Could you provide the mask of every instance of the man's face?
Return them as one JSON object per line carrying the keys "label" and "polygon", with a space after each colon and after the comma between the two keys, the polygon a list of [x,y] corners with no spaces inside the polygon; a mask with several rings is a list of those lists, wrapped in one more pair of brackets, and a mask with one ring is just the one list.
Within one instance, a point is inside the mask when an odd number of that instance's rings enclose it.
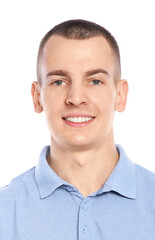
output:
{"label": "man's face", "polygon": [[41,65],[42,86],[40,88],[34,85],[34,88],[38,89],[38,100],[37,100],[45,114],[52,139],[52,143],[69,149],[79,149],[96,148],[102,145],[112,137],[112,125],[118,99],[120,100],[120,93],[118,92],[114,82],[115,68],[115,59],[108,43],[103,37],[94,37],[89,39],[83,40],[68,39],[55,35],[50,38],[45,46],[43,53]]}

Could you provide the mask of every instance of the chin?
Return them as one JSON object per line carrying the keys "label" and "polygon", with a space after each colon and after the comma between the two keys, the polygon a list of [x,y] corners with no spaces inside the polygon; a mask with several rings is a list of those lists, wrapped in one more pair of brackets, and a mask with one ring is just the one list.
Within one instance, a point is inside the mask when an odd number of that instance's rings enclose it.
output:
{"label": "chin", "polygon": [[88,149],[94,145],[92,141],[89,140],[89,141],[85,139],[80,138],[73,141],[70,141],[66,143],[67,146],[72,149],[82,150],[86,150],[88,147]]}

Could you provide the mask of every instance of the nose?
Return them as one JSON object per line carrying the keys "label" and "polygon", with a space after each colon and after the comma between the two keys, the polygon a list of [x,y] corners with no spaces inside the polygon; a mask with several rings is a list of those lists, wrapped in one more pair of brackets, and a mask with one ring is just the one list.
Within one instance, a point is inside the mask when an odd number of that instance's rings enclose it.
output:
{"label": "nose", "polygon": [[66,100],[66,104],[69,105],[73,105],[77,107],[83,104],[87,104],[88,100],[86,90],[84,87],[84,86],[71,85],[69,89],[68,90]]}

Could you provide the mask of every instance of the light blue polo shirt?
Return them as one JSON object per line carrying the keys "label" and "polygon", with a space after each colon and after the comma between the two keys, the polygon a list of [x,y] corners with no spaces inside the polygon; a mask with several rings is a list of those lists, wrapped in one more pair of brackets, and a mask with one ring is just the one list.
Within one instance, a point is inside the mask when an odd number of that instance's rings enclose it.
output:
{"label": "light blue polo shirt", "polygon": [[9,185],[0,189],[0,240],[155,240],[155,175],[147,170],[129,160],[121,145],[115,145],[120,154],[119,161],[108,179],[102,187],[97,191],[84,198],[76,187],[61,179],[49,166],[46,160],[51,148],[48,146],[42,150],[37,166],[24,173],[11,181]]}

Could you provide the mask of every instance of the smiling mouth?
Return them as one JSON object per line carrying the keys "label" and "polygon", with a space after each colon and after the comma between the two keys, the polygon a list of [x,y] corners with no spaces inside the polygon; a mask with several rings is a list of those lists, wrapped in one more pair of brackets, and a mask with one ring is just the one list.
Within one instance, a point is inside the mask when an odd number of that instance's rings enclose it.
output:
{"label": "smiling mouth", "polygon": [[93,117],[69,117],[65,118],[62,118],[65,120],[69,122],[78,123],[84,123],[89,121],[95,118]]}
{"label": "smiling mouth", "polygon": [[63,118],[64,121],[66,125],[67,125],[73,128],[79,128],[88,126],[92,122],[94,121],[95,117],[86,117],[80,116],[82,117],[69,117]]}

